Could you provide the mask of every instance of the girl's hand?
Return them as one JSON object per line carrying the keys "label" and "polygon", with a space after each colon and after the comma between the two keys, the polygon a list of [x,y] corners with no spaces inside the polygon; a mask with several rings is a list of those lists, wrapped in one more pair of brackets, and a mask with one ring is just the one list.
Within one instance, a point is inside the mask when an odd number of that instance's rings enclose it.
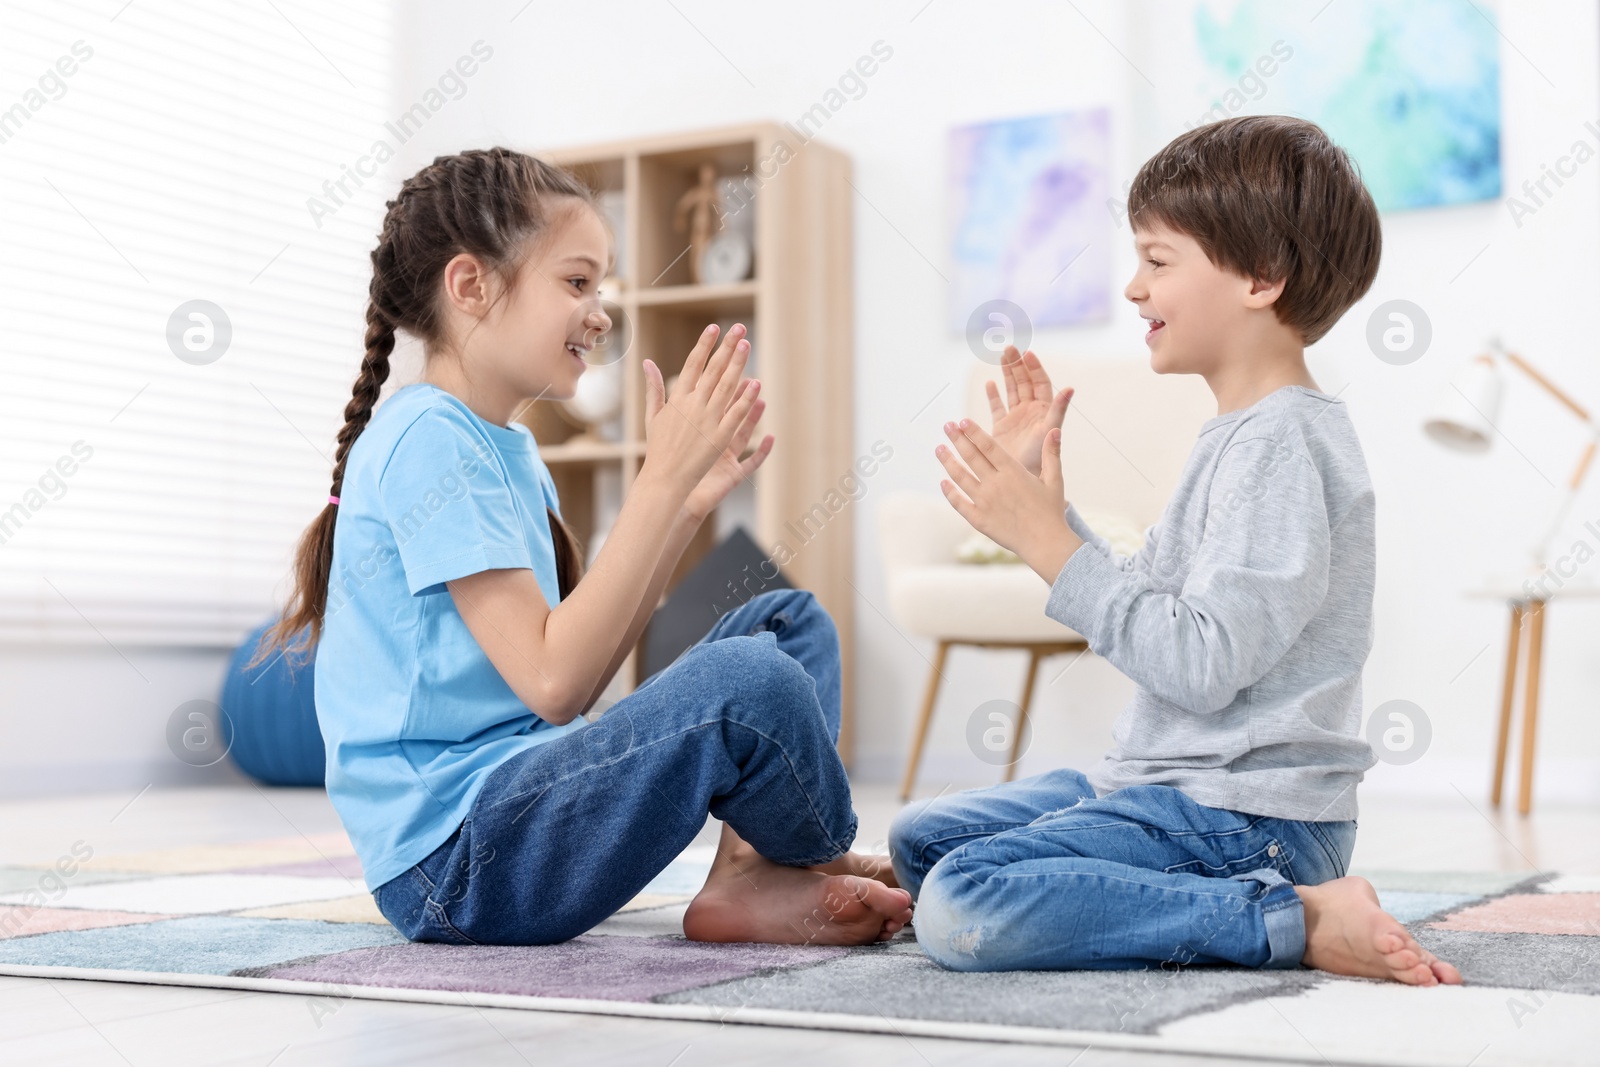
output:
{"label": "girl's hand", "polygon": [[990,406],[993,437],[1034,476],[1040,475],[1042,445],[1047,431],[1061,426],[1074,389],[1067,387],[1052,397],[1050,379],[1032,350],[1020,356],[1015,346],[1007,346],[1001,362],[1010,409],[1001,401],[996,384],[992,380],[985,383]]}
{"label": "girl's hand", "polygon": [[648,359],[643,362],[647,383],[646,428],[647,442],[645,460],[639,476],[665,480],[688,497],[725,452],[745,422],[757,398],[760,382],[740,377],[750,350],[742,324],[736,324],[713,354],[718,331],[716,325],[708,326],[687,358],[669,397],[666,392],[659,367]]}
{"label": "girl's hand", "polygon": [[[741,481],[747,478],[763,463],[773,446],[776,437],[768,433],[754,452],[741,461],[739,457],[744,450],[765,407],[765,399],[757,399],[750,407],[743,423],[735,433],[734,437],[686,500],[682,510],[688,518],[697,524],[704,521],[709,515]],[[659,377],[659,370],[651,366],[651,370]]]}
{"label": "girl's hand", "polygon": [[1083,543],[1067,523],[1060,453],[1060,429],[1052,428],[1043,438],[1041,475],[1035,478],[1007,449],[968,418],[958,423],[947,423],[944,428],[960,458],[943,444],[934,451],[952,478],[939,483],[948,502],[976,529],[1015,553],[1051,584],[1072,553]]}

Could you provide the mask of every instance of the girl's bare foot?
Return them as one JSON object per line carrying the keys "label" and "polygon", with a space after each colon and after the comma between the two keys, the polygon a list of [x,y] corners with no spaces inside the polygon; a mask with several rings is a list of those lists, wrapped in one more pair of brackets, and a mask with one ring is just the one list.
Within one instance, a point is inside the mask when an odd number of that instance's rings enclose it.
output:
{"label": "girl's bare foot", "polygon": [[1460,972],[1420,946],[1401,923],[1382,910],[1373,886],[1361,877],[1344,877],[1315,886],[1295,886],[1304,907],[1306,936],[1305,965],[1337,974],[1395,980],[1412,985],[1462,984]]}
{"label": "girl's bare foot", "polygon": [[910,921],[910,894],[867,876],[783,866],[763,858],[725,826],[718,856],[703,888],[690,904],[682,921],[687,938],[698,941],[836,945],[865,944],[890,938]]}

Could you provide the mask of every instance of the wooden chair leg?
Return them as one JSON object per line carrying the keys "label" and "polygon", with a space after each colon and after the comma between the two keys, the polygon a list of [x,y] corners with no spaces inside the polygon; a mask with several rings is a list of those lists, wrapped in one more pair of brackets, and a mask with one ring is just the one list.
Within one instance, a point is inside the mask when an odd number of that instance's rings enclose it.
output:
{"label": "wooden chair leg", "polygon": [[1518,662],[1521,645],[1521,628],[1523,620],[1523,609],[1520,602],[1512,602],[1500,715],[1498,724],[1496,752],[1491,794],[1491,805],[1497,807],[1501,804],[1511,725]]}
{"label": "wooden chair leg", "polygon": [[936,655],[926,687],[925,694],[900,791],[900,800],[909,800],[915,781],[932,717],[948,652],[951,642],[940,640],[937,646]]}
{"label": "wooden chair leg", "polygon": [[1021,755],[1021,744],[1025,731],[1038,668],[1042,655],[1038,649],[1030,649],[1028,666],[1019,706],[1019,712],[1014,728],[1014,732],[1009,763],[1006,767],[1003,780],[1007,782],[1014,780],[1017,765]]}
{"label": "wooden chair leg", "polygon": [[1530,615],[1523,715],[1523,731],[1518,810],[1521,815],[1529,814],[1531,805],[1541,663],[1545,602],[1534,601],[1529,604]]}

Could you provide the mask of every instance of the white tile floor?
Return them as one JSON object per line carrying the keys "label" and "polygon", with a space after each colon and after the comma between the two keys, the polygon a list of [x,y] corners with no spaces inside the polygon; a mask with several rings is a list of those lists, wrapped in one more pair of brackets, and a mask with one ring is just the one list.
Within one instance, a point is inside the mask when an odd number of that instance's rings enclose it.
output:
{"label": "white tile floor", "polygon": [[[572,1062],[680,1067],[702,1064],[826,1062],[839,1065],[1044,1064],[1217,1064],[1214,1059],[998,1045],[922,1038],[663,1021],[77,981],[0,978],[0,1064],[117,1065],[129,1067],[229,1064],[286,1067],[316,1064],[507,1065]],[[82,840],[101,858],[123,852],[336,831],[338,821],[320,790],[263,790],[251,787],[94,795],[0,802],[0,864],[51,861]],[[1426,870],[1556,870],[1579,875],[1600,875],[1600,810],[1547,808],[1526,819],[1491,812],[1481,798],[1470,796],[1430,803],[1364,795],[1356,867]],[[861,847],[882,840],[898,804],[887,786],[857,788]]]}

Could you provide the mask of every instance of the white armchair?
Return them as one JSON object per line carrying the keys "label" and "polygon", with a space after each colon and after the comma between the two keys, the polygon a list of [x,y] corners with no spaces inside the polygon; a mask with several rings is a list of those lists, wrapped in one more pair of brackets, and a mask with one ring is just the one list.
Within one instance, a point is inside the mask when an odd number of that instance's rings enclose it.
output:
{"label": "white armchair", "polygon": [[[957,645],[1029,651],[1029,661],[1005,780],[1013,778],[1039,663],[1051,655],[1088,650],[1082,636],[1043,614],[1050,587],[1023,563],[959,563],[957,549],[974,531],[935,488],[932,493],[902,492],[885,497],[879,512],[880,541],[885,563],[890,614],[903,629],[935,640],[936,651],[912,741],[901,789],[902,800],[911,795],[950,647]],[[1199,376],[1157,376],[1142,355],[1137,358],[1041,358],[1056,390],[1071,384],[1076,389],[1062,428],[1063,473],[1067,495],[1102,536],[1112,537],[1117,526],[1143,530],[1156,522],[1179,476],[1201,423],[1216,414],[1214,397]],[[984,383],[992,379],[1004,385],[999,367],[979,363],[968,380],[963,412],[987,429],[991,424]]]}

